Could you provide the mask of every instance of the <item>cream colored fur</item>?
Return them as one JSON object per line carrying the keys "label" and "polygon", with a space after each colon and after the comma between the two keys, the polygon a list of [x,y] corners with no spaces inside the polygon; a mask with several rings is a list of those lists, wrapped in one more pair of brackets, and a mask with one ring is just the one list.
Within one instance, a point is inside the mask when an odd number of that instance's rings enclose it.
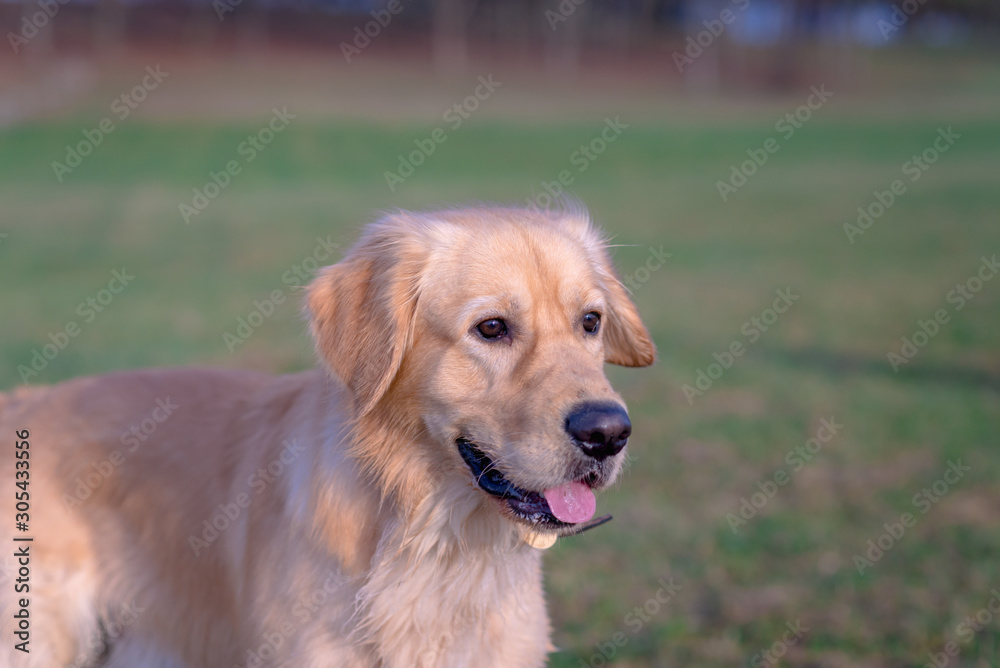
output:
{"label": "cream colored fur", "polygon": [[[582,399],[619,400],[603,375],[604,361],[639,367],[653,362],[655,348],[608,262],[603,242],[582,211],[548,212],[481,208],[421,214],[399,212],[374,223],[342,262],[321,272],[310,288],[308,310],[323,369],[285,376],[195,368],[122,372],[0,394],[0,430],[7,444],[0,468],[0,518],[13,522],[13,442],[15,430],[28,430],[31,456],[31,653],[12,651],[15,564],[0,557],[0,667],[225,668],[259,665],[303,668],[449,666],[542,666],[552,648],[541,580],[541,553],[524,542],[525,526],[476,486],[454,443],[460,434],[476,439],[516,485],[539,491],[574,479],[584,457],[564,434],[565,410]],[[470,333],[478,318],[500,313],[518,325],[514,343],[490,345]],[[578,316],[596,308],[602,315],[600,336],[580,336]],[[623,453],[607,461],[605,485],[615,478]],[[206,523],[228,526],[213,536]]]}

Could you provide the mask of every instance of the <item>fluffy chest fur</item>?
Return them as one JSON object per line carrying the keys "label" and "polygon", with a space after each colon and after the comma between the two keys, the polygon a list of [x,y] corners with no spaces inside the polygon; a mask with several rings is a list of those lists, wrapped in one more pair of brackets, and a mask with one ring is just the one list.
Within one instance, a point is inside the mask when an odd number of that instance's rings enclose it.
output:
{"label": "fluffy chest fur", "polygon": [[[456,520],[447,506],[439,505],[430,510],[421,528],[408,535],[413,527],[400,526],[388,531],[375,556],[371,576],[359,593],[361,620],[358,631],[375,644],[384,666],[544,666],[550,628],[541,589],[540,554],[506,527],[490,528],[506,535],[491,541],[486,535],[472,536],[452,533]],[[468,522],[480,521],[469,516]]]}

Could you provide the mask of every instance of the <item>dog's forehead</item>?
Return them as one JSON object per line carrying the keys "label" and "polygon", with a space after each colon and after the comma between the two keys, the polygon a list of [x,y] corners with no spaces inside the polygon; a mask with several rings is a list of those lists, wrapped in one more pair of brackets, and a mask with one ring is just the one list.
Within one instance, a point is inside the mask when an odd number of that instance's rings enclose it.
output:
{"label": "dog's forehead", "polygon": [[538,225],[512,225],[496,225],[491,229],[458,234],[436,249],[428,271],[435,282],[445,282],[456,302],[495,295],[508,298],[534,301],[544,297],[562,302],[592,299],[597,289],[597,276],[592,262],[582,242],[564,230]]}

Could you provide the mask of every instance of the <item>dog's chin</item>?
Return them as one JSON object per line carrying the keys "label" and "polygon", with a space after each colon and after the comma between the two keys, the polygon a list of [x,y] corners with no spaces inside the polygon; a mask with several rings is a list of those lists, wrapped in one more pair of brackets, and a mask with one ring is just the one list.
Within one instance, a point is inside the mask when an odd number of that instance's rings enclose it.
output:
{"label": "dog's chin", "polygon": [[[530,526],[533,530],[565,534],[574,533],[579,525],[559,520],[553,513],[546,498],[538,492],[521,488],[509,481],[487,456],[471,440],[460,438],[455,441],[459,452],[473,476],[478,487],[495,500],[502,514],[515,522]],[[592,487],[598,482],[596,476],[592,474],[583,480]]]}

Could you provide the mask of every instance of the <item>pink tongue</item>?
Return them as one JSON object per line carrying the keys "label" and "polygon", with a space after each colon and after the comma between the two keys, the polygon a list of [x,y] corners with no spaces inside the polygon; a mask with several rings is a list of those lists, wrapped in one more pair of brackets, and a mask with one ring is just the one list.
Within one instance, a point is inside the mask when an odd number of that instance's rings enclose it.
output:
{"label": "pink tongue", "polygon": [[568,523],[577,523],[586,521],[593,517],[596,509],[596,500],[592,491],[586,484],[579,482],[570,482],[551,489],[545,490],[543,494],[553,514],[558,520]]}

